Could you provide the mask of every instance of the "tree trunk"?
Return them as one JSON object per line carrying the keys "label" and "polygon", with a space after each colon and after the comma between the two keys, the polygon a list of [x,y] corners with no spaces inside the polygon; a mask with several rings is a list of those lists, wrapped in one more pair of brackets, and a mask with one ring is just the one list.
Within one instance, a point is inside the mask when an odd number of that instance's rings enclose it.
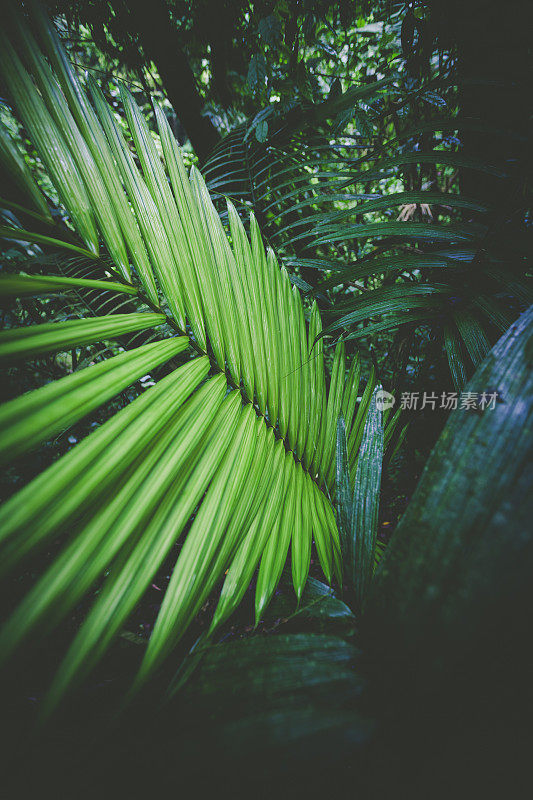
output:
{"label": "tree trunk", "polygon": [[131,22],[136,25],[139,38],[145,57],[153,61],[157,68],[166,93],[181,123],[185,129],[199,160],[203,162],[220,139],[218,132],[210,119],[202,114],[203,100],[197,88],[195,77],[181,48],[178,33],[172,20],[165,0],[133,0],[130,4]]}
{"label": "tree trunk", "polygon": [[[490,164],[503,167],[508,171],[524,159],[524,144],[516,135],[526,136],[530,104],[527,85],[529,44],[528,3],[524,0],[509,0],[505,7],[493,0],[473,0],[465,6],[461,0],[455,0],[439,10],[447,16],[448,31],[457,45],[460,111],[462,116],[477,119],[487,124],[488,131],[464,131],[461,136],[465,153]],[[501,195],[501,181],[487,173],[465,170],[461,178],[462,189],[466,195],[494,203]],[[491,131],[488,127],[507,132],[511,136]]]}

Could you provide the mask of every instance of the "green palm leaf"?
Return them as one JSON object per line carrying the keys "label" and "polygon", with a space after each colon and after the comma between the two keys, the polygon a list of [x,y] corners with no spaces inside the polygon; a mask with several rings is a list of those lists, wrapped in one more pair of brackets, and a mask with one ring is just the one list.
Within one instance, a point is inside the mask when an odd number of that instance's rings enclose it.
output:
{"label": "green palm leaf", "polygon": [[[110,254],[115,272],[106,287],[128,292],[138,311],[6,330],[0,336],[0,355],[11,362],[160,326],[161,340],[124,352],[2,406],[2,455],[21,453],[79,419],[147,372],[187,349],[191,358],[134,400],[6,502],[0,510],[0,541],[3,572],[11,570],[27,555],[59,539],[64,546],[5,625],[0,640],[4,660],[28,638],[49,631],[108,570],[104,585],[57,674],[46,708],[51,709],[72,682],[81,678],[103,655],[185,528],[189,525],[136,684],[144,682],[173,649],[210,593],[222,587],[211,631],[233,612],[257,568],[256,615],[259,620],[276,589],[290,548],[295,595],[300,599],[307,579],[313,540],[327,580],[342,576],[339,538],[330,497],[334,490],[336,424],[341,408],[345,415],[351,466],[355,463],[374,381],[373,375],[356,414],[360,367],[354,363],[347,380],[344,344],[337,345],[329,390],[326,386],[321,320],[316,303],[308,310],[272,251],[266,251],[255,218],[250,219],[250,238],[231,202],[227,206],[230,241],[199,171],[188,173],[161,109],[155,109],[165,159],[161,162],[142,116],[127,92],[122,97],[138,163],[96,85],[90,85],[93,107],[67,61],[53,30],[38,12],[36,20],[51,68],[22,22],[13,46],[0,34],[2,77],[80,237],[95,258],[102,249]],[[70,289],[72,281],[36,276],[9,276],[8,293]]]}
{"label": "green palm leaf", "polygon": [[97,342],[129,332],[143,330],[165,322],[165,315],[156,313],[131,314],[115,315],[93,319],[83,319],[57,323],[48,323],[3,331],[0,335],[0,361],[32,357],[40,353],[56,352],[84,344]]}
{"label": "green palm leaf", "polygon": [[137,288],[129,284],[110,281],[43,275],[18,275],[0,275],[0,297],[32,295],[53,293],[66,289],[98,289],[104,291],[113,291],[133,295],[138,293]]}

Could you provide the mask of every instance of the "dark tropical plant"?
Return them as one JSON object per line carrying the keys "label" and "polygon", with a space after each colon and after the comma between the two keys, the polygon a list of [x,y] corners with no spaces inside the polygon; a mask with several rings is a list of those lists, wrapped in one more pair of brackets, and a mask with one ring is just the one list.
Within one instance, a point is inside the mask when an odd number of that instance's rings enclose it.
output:
{"label": "dark tropical plant", "polygon": [[[445,74],[423,76],[415,81],[409,73],[398,71],[364,85],[336,91],[323,103],[304,102],[287,112],[272,104],[223,139],[205,165],[204,174],[212,192],[230,198],[245,215],[253,208],[262,231],[297,284],[307,291],[313,289],[327,316],[328,324],[322,335],[344,335],[345,340],[365,338],[395,328],[406,334],[421,324],[430,324],[443,342],[454,383],[460,389],[499,335],[532,300],[526,278],[530,263],[525,223],[529,201],[525,160],[517,160],[515,151],[524,147],[526,136],[457,112],[457,75],[449,69]],[[477,158],[462,147],[462,139],[480,130],[498,137],[501,145],[497,164]],[[474,183],[462,177],[473,173],[492,180],[490,196],[468,195],[457,187]]]}
{"label": "dark tropical plant", "polygon": [[[268,755],[312,757],[320,765],[352,767],[351,787],[365,784],[379,797],[390,776],[402,776],[402,761],[431,778],[435,757],[424,760],[424,742],[438,743],[440,760],[455,779],[454,758],[472,737],[449,727],[477,693],[502,706],[491,677],[496,662],[514,710],[524,684],[513,685],[515,664],[527,664],[525,641],[531,606],[531,356],[531,309],[520,316],[482,361],[488,346],[466,314],[454,316],[459,335],[481,363],[465,388],[474,395],[497,392],[497,405],[477,412],[455,411],[432,453],[417,490],[383,558],[375,536],[383,453],[398,418],[389,419],[375,403],[380,389],[372,374],[356,411],[361,364],[354,359],[346,379],[344,343],[337,344],[328,388],[318,304],[307,305],[272,251],[263,249],[261,228],[285,226],[282,185],[280,215],[242,221],[247,202],[223,211],[226,230],[197,169],[189,177],[161,109],[155,108],[163,156],[129,93],[121,93],[128,128],[115,117],[92,81],[89,102],[49,24],[37,10],[33,33],[16,17],[12,37],[0,36],[0,68],[14,105],[54,184],[68,217],[57,223],[12,139],[0,143],[3,164],[20,193],[3,201],[3,238],[11,249],[33,244],[43,249],[45,258],[0,275],[2,302],[28,297],[76,297],[95,310],[81,317],[22,326],[8,326],[0,337],[0,357],[8,369],[26,359],[106,342],[107,350],[91,354],[94,363],[0,406],[0,456],[5,464],[89,414],[145,375],[154,376],[148,387],[0,508],[2,569],[5,574],[36,553],[49,564],[7,622],[0,637],[3,660],[24,642],[46,634],[89,593],[94,601],[55,678],[44,708],[50,711],[71,684],[82,679],[110,647],[161,565],[180,549],[151,640],[128,636],[143,648],[139,688],[164,661],[174,666],[174,649],[209,596],[221,589],[213,618],[168,687],[166,711],[187,740],[180,759],[205,747],[205,729],[194,720],[207,720],[222,767],[228,752],[269,772]],[[314,210],[307,223],[293,198],[284,197],[307,246],[321,250],[337,221],[344,224],[351,209],[335,209],[322,218],[311,172],[302,201]],[[276,635],[213,643],[212,636],[241,601],[256,572],[256,621],[273,627]],[[478,237],[470,226],[431,229],[429,251],[411,253],[415,259],[450,258],[432,245],[443,235],[457,257],[459,235]],[[394,294],[397,284],[376,290],[381,313],[406,313],[406,297],[432,294],[431,284],[419,282],[426,289]],[[354,226],[384,230],[394,254],[373,253],[371,260],[406,257],[396,240],[398,223],[354,221]],[[313,541],[327,582],[337,581],[342,600],[324,583],[308,576]],[[75,263],[44,275],[60,251],[74,253],[87,273],[81,276]],[[155,331],[155,340],[138,343],[128,337]],[[418,243],[430,222],[408,230]],[[362,311],[376,313],[376,305],[358,299]],[[140,734],[136,727],[126,737],[129,746]]]}

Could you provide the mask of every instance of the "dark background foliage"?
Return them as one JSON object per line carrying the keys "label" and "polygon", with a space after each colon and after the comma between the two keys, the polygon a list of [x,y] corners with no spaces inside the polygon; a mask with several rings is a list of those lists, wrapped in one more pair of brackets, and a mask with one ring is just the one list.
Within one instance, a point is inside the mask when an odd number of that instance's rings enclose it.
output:
{"label": "dark background foliage", "polygon": [[[524,276],[522,243],[527,217],[529,104],[525,101],[528,52],[526,3],[516,1],[505,14],[491,1],[438,3],[426,2],[333,2],[305,0],[290,2],[197,1],[193,2],[90,0],[83,2],[46,4],[62,29],[73,63],[97,77],[116,106],[117,80],[125,80],[150,120],[150,95],[163,99],[176,137],[190,150],[190,159],[205,162],[229,130],[245,140],[238,162],[262,165],[270,142],[280,165],[268,174],[268,192],[273,193],[276,180],[303,186],[299,195],[289,200],[287,188],[261,202],[245,174],[245,185],[236,188],[224,148],[220,159],[209,163],[212,187],[238,201],[245,198],[244,217],[253,206],[267,239],[298,281],[317,296],[327,320],[336,324],[367,291],[377,289],[418,290],[409,283],[447,283],[443,301],[427,299],[428,312],[416,312],[412,321],[399,317],[378,335],[364,334],[373,317],[335,331],[358,335],[347,343],[348,351],[360,350],[367,368],[374,362],[384,383],[397,392],[417,390],[440,393],[454,389],[450,374],[472,374],[472,353],[489,345],[525,305],[513,286]],[[417,161],[353,187],[371,197],[401,191],[458,192],[487,206],[486,216],[422,202],[405,202],[370,215],[340,218],[338,244],[314,248],[317,235],[314,213],[346,210],[346,202],[311,203],[317,187],[302,185],[301,158],[304,170],[316,170],[323,153],[328,175],[338,171],[340,178],[324,178],[325,192],[331,193],[353,162],[379,170],[381,159],[434,148],[512,172],[506,181],[484,171]],[[437,271],[374,273],[370,269],[359,280],[346,269],[356,261],[381,253],[419,253],[420,245],[393,238],[353,240],[344,233],[350,222],[394,221],[397,217],[406,223],[485,223],[486,229],[469,256],[469,266]],[[410,412],[411,431],[405,446],[406,468],[399,471],[400,494],[410,492],[447,415],[446,410]],[[471,315],[470,295],[482,289],[498,304],[498,317],[480,321],[478,306]],[[505,265],[507,286],[483,274],[488,251]],[[386,78],[396,82],[359,101],[348,102],[349,93]],[[467,304],[466,337],[455,334],[455,310]],[[306,264],[316,257],[347,272],[324,272]],[[335,162],[324,151],[324,144],[335,141]],[[454,130],[453,118],[473,121],[472,125]],[[305,209],[293,209],[301,201],[307,202]],[[296,159],[297,171],[289,171]]]}
{"label": "dark background foliage", "polygon": [[[447,285],[449,305],[432,307],[427,319],[389,327],[368,336],[364,331],[376,316],[335,332],[359,337],[347,342],[348,353],[361,352],[365,373],[373,366],[398,398],[403,391],[449,392],[455,388],[450,370],[456,362],[471,375],[476,365],[465,338],[457,337],[457,362],[445,353],[450,319],[469,290],[486,289],[484,267],[493,257],[505,263],[507,283],[487,288],[508,325],[524,307],[525,253],[530,252],[530,134],[528,3],[515,0],[504,7],[489,0],[437,2],[334,2],[311,0],[248,2],[244,0],[129,0],[46,3],[62,30],[73,62],[98,77],[108,98],[118,106],[116,82],[125,80],[153,125],[150,95],[162,100],[174,132],[192,163],[209,166],[215,147],[224,155],[227,134],[236,136],[245,158],[258,164],[268,146],[279,148],[281,169],[297,157],[314,165],[324,141],[338,145],[338,172],[353,158],[374,168],[384,158],[436,149],[474,159],[510,173],[504,180],[486,171],[417,160],[364,183],[366,195],[424,191],[459,193],[488,207],[486,226],[466,270],[451,272]],[[131,622],[130,629],[50,737],[47,748],[32,744],[28,759],[49,777],[63,757],[72,764],[62,777],[69,786],[77,769],[90,793],[120,767],[124,772],[120,797],[151,780],[152,772],[164,769],[180,748],[176,780],[205,781],[194,758],[206,730],[205,752],[224,752],[224,732],[209,726],[212,710],[208,675],[200,709],[194,698],[195,683],[177,704],[154,717],[149,697],[141,713],[113,725],[108,715],[137,659],[138,640],[149,635],[168,573],[167,564]],[[395,752],[387,777],[376,749],[367,757],[364,744],[372,726],[372,709],[364,709],[350,730],[351,743],[364,743],[349,769],[343,761],[345,738],[322,776],[309,762],[310,753],[320,760],[319,736],[299,758],[299,788],[311,791],[341,777],[351,786],[357,773],[370,797],[393,784],[427,796],[449,796],[468,772],[465,787],[475,796],[489,781],[478,778],[488,758],[501,757],[500,785],[507,785],[506,766],[524,747],[516,712],[526,680],[521,666],[509,671],[500,655],[480,681],[481,688],[463,717],[456,699],[447,718],[442,696],[436,705],[445,725],[436,733],[420,708],[408,736],[398,722],[380,736],[386,753]],[[315,248],[316,220],[305,212],[303,244],[284,234],[279,220],[289,207],[283,194],[270,216],[253,193],[253,180],[231,187],[235,174],[225,169],[220,194],[243,200],[246,214],[253,205],[264,230],[303,291],[319,300],[327,321],[334,324],[343,308],[368,292],[434,281],[432,272],[352,275],[349,266],[375,253],[373,238]],[[400,454],[384,471],[379,538],[388,541],[449,414],[446,410],[404,412],[409,431]],[[31,674],[12,676],[17,687],[6,706],[18,732],[33,718],[34,707],[55,665],[55,653],[86,612],[81,606],[50,648],[34,650]],[[2,479],[6,497],[147,386],[140,381],[115,401],[10,469]],[[101,357],[101,353],[88,350],[42,360],[9,371],[4,389],[6,400]],[[76,316],[77,304],[97,315],[113,298],[74,296],[67,308],[57,299],[19,301],[2,309],[4,325]],[[476,225],[481,218],[470,210],[451,210],[443,204],[414,201],[381,211],[372,221]],[[321,719],[355,705],[361,686],[351,666],[325,701],[314,686],[298,690],[318,703]],[[241,772],[233,753],[233,786],[255,769],[249,791],[257,792],[257,779],[276,786],[290,783],[279,747]],[[281,593],[262,632],[277,637],[279,663],[286,669],[282,633],[294,630]],[[2,269],[15,271],[31,260],[36,271],[50,266],[50,252],[9,248],[2,253]],[[231,642],[251,636],[250,598],[220,637]],[[484,731],[490,720],[490,682],[507,683],[505,700],[499,694],[493,707],[502,729],[494,741]],[[395,85],[345,106],[339,100],[353,88],[368,87],[389,76]],[[235,701],[234,673],[221,654],[214,658],[217,675]],[[33,567],[8,588],[7,606],[11,607],[33,578]],[[349,658],[357,664],[359,654],[330,642],[335,670]],[[206,607],[183,647],[184,654],[205,628],[211,608]],[[252,699],[284,729],[279,696],[267,710],[251,690]],[[481,324],[489,348],[503,328],[490,320]],[[15,129],[31,163],[40,165],[23,129]],[[470,120],[469,125],[434,129],[440,117]],[[303,261],[314,257],[336,263],[335,269],[318,270]],[[324,628],[307,618],[297,630],[324,636]],[[394,236],[379,244],[378,252],[403,252]],[[190,736],[187,750],[173,728],[184,723]],[[342,634],[353,631],[354,620],[340,612]],[[20,778],[24,770],[25,753],[11,753]],[[426,788],[445,762],[446,773],[438,787]],[[289,211],[283,219],[288,224],[301,223],[301,212]],[[17,199],[17,192],[4,177],[2,194]],[[220,699],[223,720],[240,710],[238,703],[229,710]],[[329,214],[346,210],[343,199],[326,207]],[[480,676],[466,675],[463,698]],[[524,659],[525,645],[511,642],[518,660]],[[216,781],[223,781],[224,759],[219,754]],[[60,268],[74,275],[83,268],[70,262]],[[303,641],[300,664],[312,659]],[[426,741],[425,725],[438,744],[433,747]],[[472,765],[463,755],[475,743]],[[16,126],[6,106],[3,112],[10,125]],[[308,207],[316,213],[322,208],[313,201]],[[478,316],[469,331],[477,336]],[[303,702],[302,724],[309,724]],[[454,744],[456,725],[462,729]]]}

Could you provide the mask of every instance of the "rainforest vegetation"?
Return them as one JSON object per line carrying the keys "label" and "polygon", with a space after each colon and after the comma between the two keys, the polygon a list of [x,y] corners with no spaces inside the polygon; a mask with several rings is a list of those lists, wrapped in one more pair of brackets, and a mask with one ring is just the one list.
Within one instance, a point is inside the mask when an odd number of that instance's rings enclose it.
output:
{"label": "rainforest vegetation", "polygon": [[480,797],[495,789],[513,798],[530,753],[533,542],[531,203],[531,43],[526,2],[408,0],[8,0],[0,29],[0,460],[0,535],[3,770],[10,797],[59,797],[211,796],[221,791],[264,798],[348,792],[355,797]]}

